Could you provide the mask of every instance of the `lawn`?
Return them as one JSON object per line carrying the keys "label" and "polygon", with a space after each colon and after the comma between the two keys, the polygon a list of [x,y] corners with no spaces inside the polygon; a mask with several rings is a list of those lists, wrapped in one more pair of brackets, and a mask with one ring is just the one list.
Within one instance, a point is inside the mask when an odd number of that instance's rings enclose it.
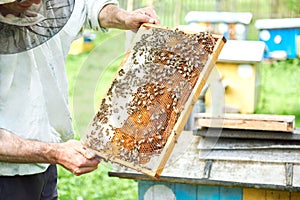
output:
{"label": "lawn", "polygon": [[261,83],[260,96],[259,103],[256,109],[256,113],[274,114],[291,115],[296,115],[296,127],[300,127],[300,58],[297,59],[292,59],[283,61],[279,61],[271,63],[264,62],[261,67]]}
{"label": "lawn", "polygon": [[[101,97],[107,89],[124,55],[125,50],[125,35],[123,31],[112,30],[109,34],[98,34],[94,41],[95,47],[92,52],[86,52],[76,55],[69,55],[67,61],[67,71],[69,82],[69,88],[70,102],[76,134],[76,138],[80,140],[80,135],[85,132],[99,104]],[[263,62],[261,66],[261,75],[260,98],[255,113],[280,114],[296,115],[296,126],[300,128],[300,59],[291,59],[291,60],[272,62]],[[137,189],[137,183],[132,180],[120,179],[112,177],[108,177],[107,173],[110,169],[110,164],[102,163],[98,170],[86,175],[76,177],[61,167],[59,167],[59,180],[58,187],[60,200],[94,200],[98,199],[109,200],[132,200],[137,199],[138,194]]]}

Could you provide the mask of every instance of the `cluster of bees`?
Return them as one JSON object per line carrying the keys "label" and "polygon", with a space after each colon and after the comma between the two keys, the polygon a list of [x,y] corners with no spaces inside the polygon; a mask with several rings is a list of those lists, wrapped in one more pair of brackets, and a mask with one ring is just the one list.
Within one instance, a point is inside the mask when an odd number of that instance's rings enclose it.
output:
{"label": "cluster of bees", "polygon": [[130,52],[130,54],[123,66],[119,69],[118,73],[101,104],[99,111],[96,115],[91,126],[91,131],[86,136],[85,142],[87,146],[99,152],[99,155],[104,154],[108,157],[114,157],[131,163],[145,166],[151,159],[160,154],[166,143],[183,109],[185,104],[191,93],[209,56],[214,50],[215,40],[210,34],[202,32],[195,34],[188,34],[178,30],[172,30],[156,28],[151,28],[138,33],[136,41]]}

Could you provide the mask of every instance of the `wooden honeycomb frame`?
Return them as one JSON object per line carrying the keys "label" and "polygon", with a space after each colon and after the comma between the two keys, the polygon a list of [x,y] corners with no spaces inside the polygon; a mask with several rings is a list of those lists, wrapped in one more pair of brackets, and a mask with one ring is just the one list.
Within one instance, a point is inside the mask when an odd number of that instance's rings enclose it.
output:
{"label": "wooden honeycomb frame", "polygon": [[153,177],[159,177],[188,118],[202,90],[221,50],[226,41],[222,35],[211,35],[207,33],[189,33],[149,24],[144,24],[137,33],[130,49],[126,55],[106,95],[102,100],[99,110],[94,117],[90,125],[90,129],[83,138],[84,145],[96,152],[98,156],[108,161],[128,167]]}

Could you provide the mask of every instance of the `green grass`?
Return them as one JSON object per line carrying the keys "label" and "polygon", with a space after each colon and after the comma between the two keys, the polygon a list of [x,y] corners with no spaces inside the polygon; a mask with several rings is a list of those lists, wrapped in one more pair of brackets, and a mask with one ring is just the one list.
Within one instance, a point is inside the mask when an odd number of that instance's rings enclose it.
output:
{"label": "green grass", "polygon": [[73,174],[61,167],[58,168],[59,177],[58,181],[59,199],[62,200],[124,200],[133,200],[137,199],[137,182],[131,180],[121,179],[114,177],[110,177],[106,174],[108,174],[109,168],[107,164],[101,164],[97,170],[88,174],[76,177]]}
{"label": "green grass", "polygon": [[272,62],[274,63],[264,63],[261,67],[261,80],[260,97],[258,105],[256,109],[256,113],[274,114],[291,115],[296,115],[296,127],[300,127],[300,59],[289,59],[291,60]]}
{"label": "green grass", "polygon": [[[77,140],[85,132],[100,102],[102,95],[106,92],[124,54],[124,44],[125,36],[123,31],[112,30],[109,34],[98,34],[95,42],[95,49],[91,52],[87,52],[76,55],[69,55],[67,61],[67,70],[70,92],[69,90],[71,108]],[[261,73],[260,98],[255,112],[269,114],[287,114],[296,116],[296,126],[300,127],[300,59],[295,59],[291,60],[270,63],[264,62],[261,66]],[[98,169],[92,173],[77,177],[59,166],[59,180],[58,187],[60,200],[107,200],[132,200],[137,199],[138,194],[137,189],[137,181],[116,178],[107,176],[111,166],[106,163],[100,165]]]}

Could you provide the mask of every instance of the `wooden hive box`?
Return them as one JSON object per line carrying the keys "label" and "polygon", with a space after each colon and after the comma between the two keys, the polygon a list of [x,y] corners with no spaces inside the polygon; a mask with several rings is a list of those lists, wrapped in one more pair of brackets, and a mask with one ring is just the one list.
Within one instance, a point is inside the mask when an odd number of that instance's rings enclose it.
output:
{"label": "wooden hive box", "polygon": [[177,29],[173,30],[155,25],[144,24],[137,33],[130,49],[126,55],[106,95],[102,100],[99,110],[94,117],[87,133],[83,138],[84,145],[96,152],[98,156],[108,161],[128,167],[153,177],[159,177],[169,157],[178,137],[181,132],[206,81],[226,40],[222,36],[205,33],[186,33]]}

